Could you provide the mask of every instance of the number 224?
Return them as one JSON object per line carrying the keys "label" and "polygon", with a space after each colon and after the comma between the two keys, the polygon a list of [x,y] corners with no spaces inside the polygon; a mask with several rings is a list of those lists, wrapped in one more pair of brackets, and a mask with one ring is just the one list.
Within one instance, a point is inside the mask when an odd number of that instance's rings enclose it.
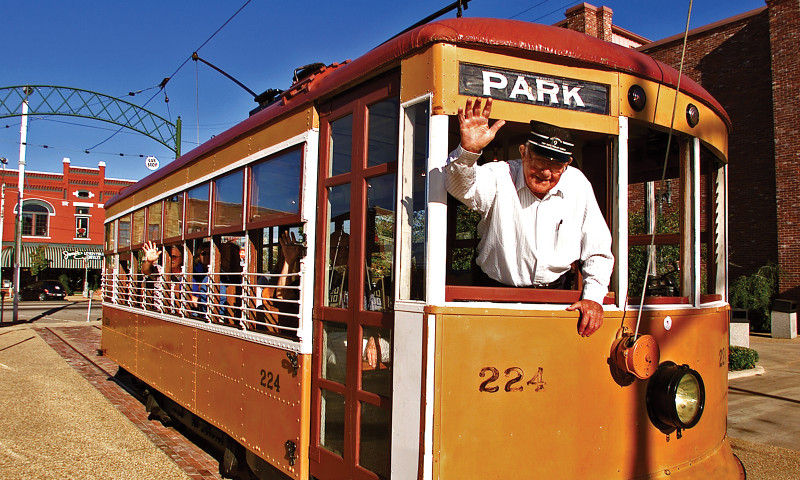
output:
{"label": "number 224", "polygon": [[279,375],[273,376],[273,372],[268,372],[263,369],[260,372],[261,377],[260,384],[263,387],[280,392],[280,384]]}
{"label": "number 224", "polygon": [[[498,381],[500,374],[499,370],[494,367],[483,367],[478,375],[482,378],[488,376],[490,377],[480,383],[479,388],[480,392],[494,393],[499,391],[500,387],[496,385],[489,385]],[[504,388],[505,392],[520,392],[524,390],[522,385],[514,386],[524,380],[524,371],[519,367],[511,367],[504,370],[504,375],[509,378],[506,382]],[[533,386],[535,393],[543,390],[546,384],[543,379],[543,367],[538,367],[537,373],[529,380],[524,384]]]}

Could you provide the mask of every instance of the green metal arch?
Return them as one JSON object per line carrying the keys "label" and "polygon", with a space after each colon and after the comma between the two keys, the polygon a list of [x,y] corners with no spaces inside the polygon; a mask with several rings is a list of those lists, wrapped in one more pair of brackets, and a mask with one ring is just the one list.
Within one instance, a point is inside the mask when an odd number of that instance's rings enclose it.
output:
{"label": "green metal arch", "polygon": [[0,118],[22,116],[22,103],[27,97],[29,110],[27,115],[55,115],[79,117],[100,120],[133,130],[149,137],[175,152],[176,158],[180,156],[181,126],[180,118],[173,124],[156,114],[129,102],[110,96],[86,90],[67,87],[43,85],[0,87]]}

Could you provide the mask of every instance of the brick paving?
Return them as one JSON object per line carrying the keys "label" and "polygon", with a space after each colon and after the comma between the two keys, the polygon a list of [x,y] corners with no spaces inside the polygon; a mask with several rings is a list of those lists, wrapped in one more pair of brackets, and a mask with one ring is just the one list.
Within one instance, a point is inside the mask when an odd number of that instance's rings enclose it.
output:
{"label": "brick paving", "polygon": [[119,367],[111,360],[98,354],[100,348],[101,330],[96,324],[64,327],[34,328],[40,336],[46,342],[74,369],[111,402],[114,407],[125,416],[147,436],[149,440],[170,457],[191,478],[197,480],[221,479],[219,472],[219,461],[173,428],[165,426],[156,420],[149,420],[143,403],[113,379]]}

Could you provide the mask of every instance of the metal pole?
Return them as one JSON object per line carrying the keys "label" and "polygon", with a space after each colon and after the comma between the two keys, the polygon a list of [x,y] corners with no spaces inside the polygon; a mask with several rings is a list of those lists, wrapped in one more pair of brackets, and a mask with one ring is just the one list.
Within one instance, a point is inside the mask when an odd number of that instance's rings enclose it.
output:
{"label": "metal pole", "polygon": [[85,298],[88,294],[88,257],[84,255],[84,265],[85,273],[84,277],[83,294]]}
{"label": "metal pole", "polygon": [[[5,187],[5,168],[8,161],[6,157],[0,157],[0,162],[2,165],[2,184],[0,187],[0,253],[2,252],[3,232],[4,223],[4,219]],[[2,274],[2,264],[0,264],[0,289],[4,288],[3,287]],[[2,322],[2,312],[0,312],[0,322]]]}
{"label": "metal pole", "polygon": [[93,291],[88,291],[88,298],[89,298],[88,303],[87,316],[87,320],[85,321],[90,322],[91,320],[91,313],[92,303]]}
{"label": "metal pole", "polygon": [[15,252],[14,281],[13,312],[13,320],[16,324],[19,318],[20,273],[22,238],[22,220],[24,177],[25,158],[27,137],[27,129],[28,97],[32,92],[32,88],[26,86],[24,89],[25,96],[22,105],[22,116],[20,134],[19,165],[17,214],[16,219]]}

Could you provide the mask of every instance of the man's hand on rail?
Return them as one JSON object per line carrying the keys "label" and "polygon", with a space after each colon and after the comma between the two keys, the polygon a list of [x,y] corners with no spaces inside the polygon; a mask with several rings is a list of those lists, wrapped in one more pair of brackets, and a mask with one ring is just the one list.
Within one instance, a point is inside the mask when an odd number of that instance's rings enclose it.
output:
{"label": "man's hand on rail", "polygon": [[580,314],[577,330],[579,335],[584,337],[588,337],[594,333],[602,326],[604,314],[602,306],[596,302],[591,300],[583,299],[567,307],[566,311],[573,311],[578,310]]}

